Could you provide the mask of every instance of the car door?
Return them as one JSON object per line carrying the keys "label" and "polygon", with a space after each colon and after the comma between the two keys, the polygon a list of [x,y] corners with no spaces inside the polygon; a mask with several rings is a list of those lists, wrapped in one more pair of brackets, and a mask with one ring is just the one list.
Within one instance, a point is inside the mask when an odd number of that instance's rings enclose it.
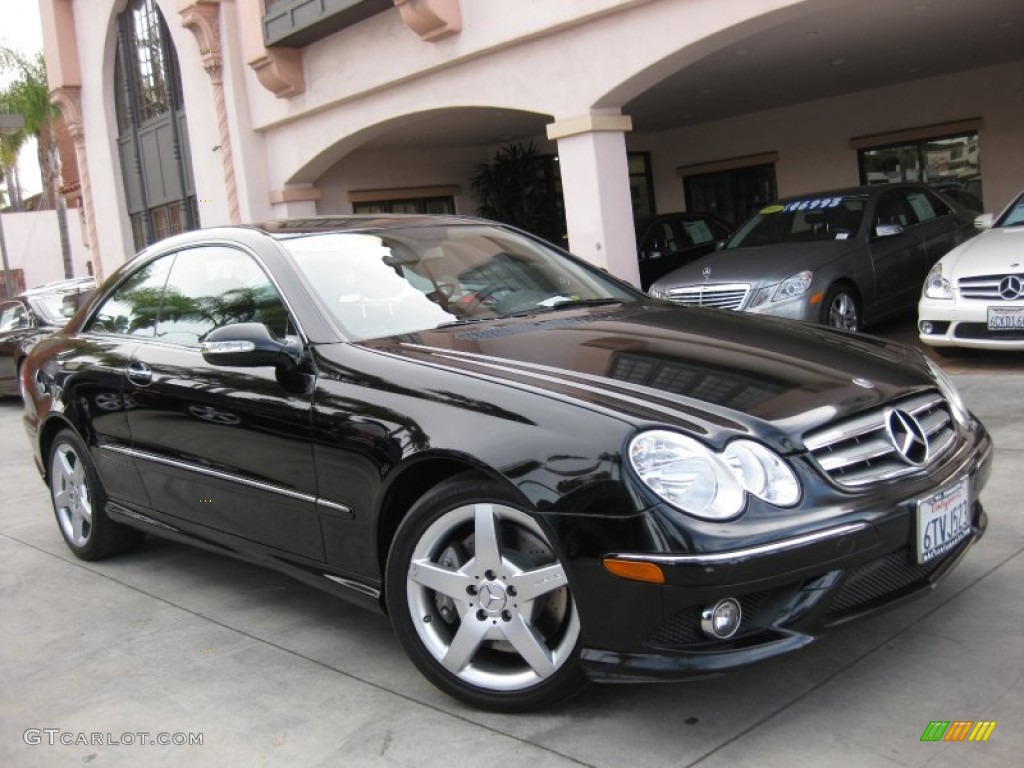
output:
{"label": "car door", "polygon": [[134,456],[156,510],[175,519],[315,560],[323,560],[322,538],[316,510],[316,481],[310,441],[311,382],[284,377],[273,367],[239,368],[212,365],[204,359],[199,345],[212,330],[234,322],[264,323],[279,338],[295,331],[288,313],[273,283],[253,255],[241,249],[217,245],[188,247],[174,254],[153,336],[139,341],[127,366],[125,390],[135,405],[128,413]]}
{"label": "car door", "polygon": [[[899,312],[914,305],[919,295],[923,278],[920,271],[925,259],[925,246],[915,212],[908,202],[904,189],[889,189],[879,195],[870,214],[869,250],[874,276],[874,306],[864,308],[865,315],[875,318]],[[890,228],[894,224],[901,229],[894,234],[879,234],[879,226]]]}

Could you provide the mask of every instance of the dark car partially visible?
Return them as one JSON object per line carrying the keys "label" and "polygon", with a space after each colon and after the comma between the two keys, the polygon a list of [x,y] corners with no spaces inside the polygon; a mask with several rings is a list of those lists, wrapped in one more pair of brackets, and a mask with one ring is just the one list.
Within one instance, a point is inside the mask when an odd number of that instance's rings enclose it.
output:
{"label": "dark car partially visible", "polygon": [[638,261],[642,288],[646,291],[654,281],[670,272],[712,252],[732,236],[734,227],[723,220],[709,214],[694,212],[674,212],[638,218],[635,223],[636,228]]}
{"label": "dark car partially visible", "polygon": [[32,346],[42,337],[64,326],[77,306],[79,297],[96,288],[93,278],[76,278],[46,284],[26,291],[16,297],[0,300],[0,395],[19,395],[18,375],[24,360]]}

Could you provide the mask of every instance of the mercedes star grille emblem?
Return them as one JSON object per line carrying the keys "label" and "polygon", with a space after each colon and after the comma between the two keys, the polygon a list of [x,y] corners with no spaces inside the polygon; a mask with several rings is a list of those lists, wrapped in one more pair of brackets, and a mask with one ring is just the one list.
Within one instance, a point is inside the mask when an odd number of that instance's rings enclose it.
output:
{"label": "mercedes star grille emblem", "polygon": [[1009,275],[1000,281],[998,289],[1000,297],[1005,300],[1013,300],[1021,298],[1024,282],[1020,276],[1014,275]]}
{"label": "mercedes star grille emblem", "polygon": [[911,415],[904,411],[893,409],[888,413],[886,426],[889,439],[897,452],[905,462],[913,466],[921,466],[926,462],[929,456],[929,446],[927,438],[919,422]]}

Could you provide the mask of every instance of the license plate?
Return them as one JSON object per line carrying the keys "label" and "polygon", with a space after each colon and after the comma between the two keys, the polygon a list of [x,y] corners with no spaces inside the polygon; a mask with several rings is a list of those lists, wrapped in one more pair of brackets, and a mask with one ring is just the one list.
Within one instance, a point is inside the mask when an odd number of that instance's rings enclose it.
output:
{"label": "license plate", "polygon": [[917,563],[923,564],[949,551],[968,535],[971,529],[969,481],[965,478],[926,499],[920,500],[917,505]]}
{"label": "license plate", "polygon": [[987,327],[989,331],[1004,331],[1024,330],[1024,307],[987,307]]}

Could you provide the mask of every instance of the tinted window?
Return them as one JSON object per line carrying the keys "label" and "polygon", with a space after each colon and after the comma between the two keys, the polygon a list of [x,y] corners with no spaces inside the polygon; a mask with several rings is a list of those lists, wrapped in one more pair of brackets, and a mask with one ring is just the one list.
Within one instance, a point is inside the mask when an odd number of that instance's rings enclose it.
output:
{"label": "tinted window", "polygon": [[907,201],[914,212],[919,222],[926,222],[951,213],[951,209],[940,199],[926,190],[911,190],[906,192]]}
{"label": "tinted window", "polygon": [[875,225],[898,225],[902,227],[906,227],[916,224],[918,220],[913,208],[909,204],[904,193],[898,190],[890,190],[881,195],[876,206]]}
{"label": "tinted window", "polygon": [[995,226],[1000,227],[1007,227],[1024,225],[1024,195],[1020,195],[1016,200],[1006,211],[998,221]]}
{"label": "tinted window", "polygon": [[185,344],[198,344],[214,329],[231,323],[252,322],[265,324],[280,339],[289,332],[287,312],[274,287],[259,265],[246,253],[234,249],[217,247],[201,247],[184,250],[176,255],[166,285],[156,334],[158,338]]}
{"label": "tinted window", "polygon": [[153,337],[165,282],[174,256],[165,256],[149,264],[128,277],[98,309],[86,327],[86,331]]}

